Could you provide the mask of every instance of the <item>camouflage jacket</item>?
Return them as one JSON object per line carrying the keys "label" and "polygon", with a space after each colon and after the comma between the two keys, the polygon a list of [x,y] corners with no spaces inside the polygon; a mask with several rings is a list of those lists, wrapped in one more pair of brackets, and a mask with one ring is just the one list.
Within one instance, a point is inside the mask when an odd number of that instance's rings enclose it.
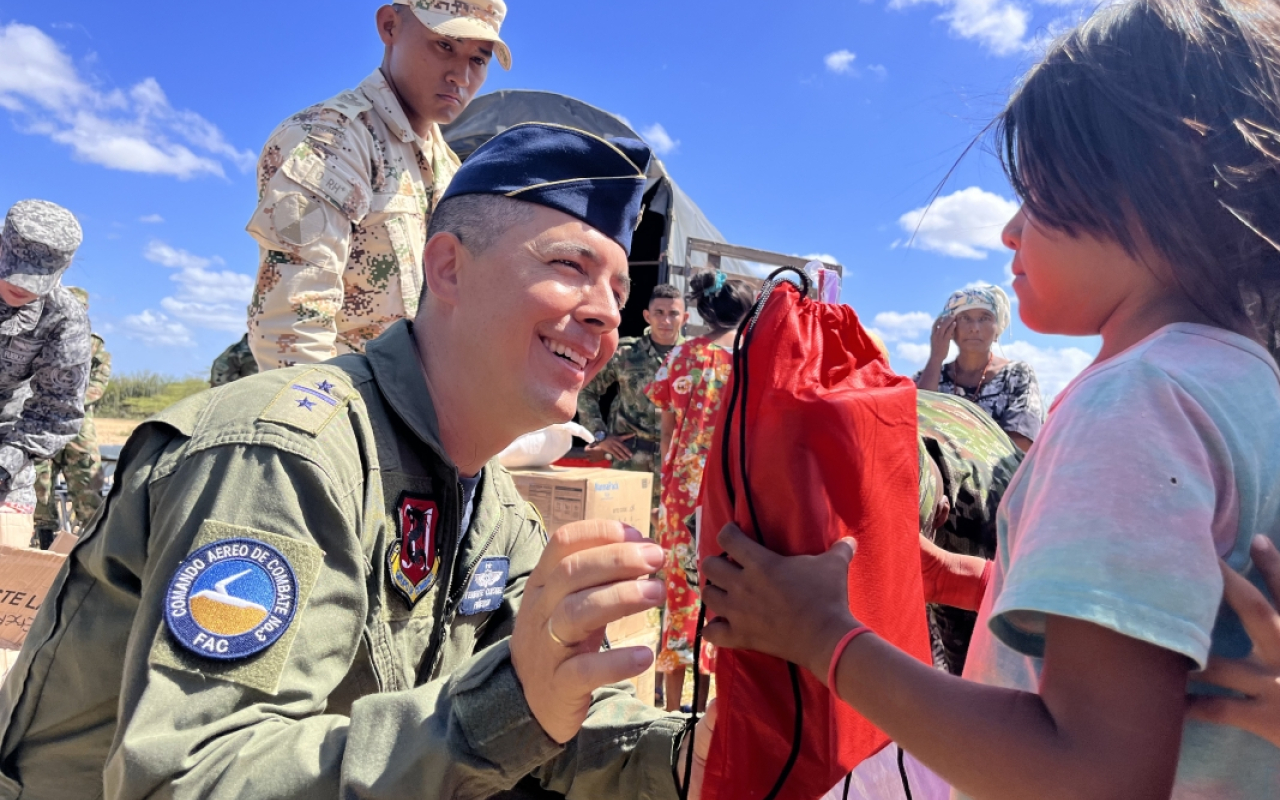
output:
{"label": "camouflage jacket", "polygon": [[[635,434],[638,438],[657,443],[660,437],[660,413],[645,394],[645,389],[665,362],[666,356],[659,352],[647,332],[644,336],[622,340],[615,355],[601,371],[579,394],[578,407],[580,423],[593,433],[599,431],[620,435]],[[612,405],[607,426],[601,412],[601,399],[614,383],[618,384],[618,393]]]}
{"label": "camouflage jacket", "polygon": [[211,387],[217,387],[257,373],[259,370],[249,345],[248,334],[222,352],[215,360],[211,368],[210,383]]}
{"label": "camouflage jacket", "polygon": [[460,164],[435,125],[427,139],[418,138],[382,72],[376,71],[357,87],[301,112],[282,123],[269,138],[258,164],[259,204],[246,229],[261,246],[257,283],[248,311],[250,345],[259,366],[264,369],[320,362],[342,353],[359,352],[396,320],[415,315],[422,286],[422,255],[430,214]]}
{"label": "camouflage jacket", "polygon": [[92,413],[93,409],[102,398],[109,383],[111,372],[111,355],[105,348],[105,340],[96,333],[91,333],[91,362],[89,378],[84,401],[86,417]]}
{"label": "camouflage jacket", "polygon": [[35,508],[34,461],[46,459],[61,451],[79,430],[84,418],[84,401],[89,378],[91,354],[89,321],[82,303],[60,285],[49,294],[17,309],[0,302],[0,468],[6,473],[0,486],[0,501]]}
{"label": "camouflage jacket", "polygon": [[[989,559],[995,556],[997,532],[996,518],[998,506],[1024,455],[984,409],[953,395],[920,391],[917,402],[921,467],[920,507],[921,532],[947,551]],[[958,675],[962,670],[976,615],[970,611],[938,606],[930,607],[930,624],[936,664]],[[931,526],[936,500],[936,485],[924,459],[931,459],[937,465],[951,510],[946,523],[935,532]]]}
{"label": "camouflage jacket", "polygon": [[[548,738],[532,715],[510,659],[509,641],[526,583],[545,546],[546,530],[496,459],[485,467],[468,529],[462,530],[462,492],[456,467],[445,456],[408,322],[395,325],[362,355],[346,355],[323,365],[268,372],[189,398],[141,425],[122,453],[114,490],[88,526],[47,595],[0,695],[0,799],[38,800],[357,798],[488,798],[521,784],[510,797],[542,796],[545,789],[575,800],[611,797],[676,800],[671,750],[684,720],[639,702],[626,684],[597,690],[580,733],[563,747]],[[202,614],[192,601],[173,614],[178,576],[187,575],[187,598],[209,596],[188,573],[212,565],[253,572],[253,564],[226,563],[235,544],[275,553],[275,573],[293,576],[283,611],[278,591],[229,595],[242,608],[256,601],[263,613],[247,622],[225,610],[203,621],[224,637],[278,636],[257,653],[223,660],[175,621]],[[474,586],[487,587],[484,607],[467,606]],[[480,572],[502,578],[481,583]]]}

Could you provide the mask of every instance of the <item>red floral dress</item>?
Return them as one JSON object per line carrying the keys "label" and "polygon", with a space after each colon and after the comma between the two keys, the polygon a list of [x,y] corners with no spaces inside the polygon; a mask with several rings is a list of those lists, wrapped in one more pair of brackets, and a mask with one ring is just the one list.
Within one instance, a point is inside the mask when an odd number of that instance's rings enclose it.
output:
{"label": "red floral dress", "polygon": [[[663,457],[661,501],[658,522],[658,542],[668,552],[665,576],[667,590],[662,649],[657,662],[657,670],[663,672],[679,671],[691,665],[700,598],[697,588],[689,585],[683,565],[696,563],[696,550],[687,521],[695,512],[707,455],[713,439],[716,414],[725,395],[732,367],[732,350],[702,336],[675,347],[645,392],[659,410],[673,412],[676,418],[670,449]],[[714,647],[704,642],[701,666],[704,673],[709,675],[714,665]]]}

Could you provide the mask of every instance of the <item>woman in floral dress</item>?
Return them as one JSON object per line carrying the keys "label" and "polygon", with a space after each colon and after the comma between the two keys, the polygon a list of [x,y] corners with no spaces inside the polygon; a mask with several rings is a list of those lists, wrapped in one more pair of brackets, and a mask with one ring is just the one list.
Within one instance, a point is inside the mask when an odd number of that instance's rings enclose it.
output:
{"label": "woman in floral dress", "polygon": [[[700,598],[696,586],[690,586],[685,567],[696,563],[695,545],[687,522],[697,505],[705,462],[714,434],[715,418],[730,378],[735,330],[749,311],[755,296],[749,284],[728,279],[720,272],[705,272],[691,279],[688,305],[693,306],[712,331],[676,347],[645,392],[662,414],[662,485],[658,524],[659,542],[668,552],[665,576],[667,590],[662,645],[656,669],[664,674],[664,697],[668,711],[680,707],[686,669],[691,666]],[[710,674],[713,655],[711,645],[704,645],[701,667],[705,676]]]}

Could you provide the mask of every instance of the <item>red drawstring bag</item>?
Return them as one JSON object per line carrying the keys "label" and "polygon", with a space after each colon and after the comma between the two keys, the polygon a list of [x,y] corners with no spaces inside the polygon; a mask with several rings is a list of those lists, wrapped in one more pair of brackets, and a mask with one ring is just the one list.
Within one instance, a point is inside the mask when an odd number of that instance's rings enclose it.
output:
{"label": "red drawstring bag", "polygon": [[[841,537],[855,537],[859,546],[849,574],[850,608],[856,618],[883,638],[926,663],[931,663],[918,542],[918,469],[916,389],[911,380],[895,374],[850,307],[811,301],[788,281],[770,282],[738,335],[732,390],[721,410],[702,485],[699,557],[721,555],[715,536],[730,520],[776,553],[820,555]],[[719,649],[715,668],[719,715],[708,762],[702,797],[706,800],[816,800],[890,740],[805,670],[776,658],[750,652]]]}

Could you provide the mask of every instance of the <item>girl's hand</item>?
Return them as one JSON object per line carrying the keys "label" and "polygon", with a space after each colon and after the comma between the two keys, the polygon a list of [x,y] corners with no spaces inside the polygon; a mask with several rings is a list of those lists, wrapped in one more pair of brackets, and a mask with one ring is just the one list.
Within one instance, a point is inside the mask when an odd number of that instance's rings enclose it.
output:
{"label": "girl's hand", "polygon": [[945,314],[936,319],[932,329],[930,342],[931,348],[930,363],[941,366],[948,355],[950,346],[954,338],[957,322],[955,315]]}
{"label": "girl's hand", "polygon": [[769,551],[744,534],[736,525],[728,524],[716,539],[727,555],[703,561],[703,602],[717,617],[705,626],[704,637],[717,646],[751,650],[782,658],[805,668],[825,683],[831,656],[840,639],[858,624],[848,609],[848,571],[857,543],[848,538],[835,543],[827,553],[817,556],[782,556]]}
{"label": "girl's hand", "polygon": [[[1245,659],[1233,660],[1212,657],[1206,670],[1196,675],[1197,679],[1236,691],[1246,697],[1192,697],[1189,713],[1191,717],[1213,723],[1244,729],[1280,747],[1280,613],[1253,584],[1223,563],[1225,598],[1239,616],[1254,645],[1252,654]],[[1257,536],[1251,546],[1251,556],[1273,598],[1280,598],[1280,554],[1266,536]]]}

